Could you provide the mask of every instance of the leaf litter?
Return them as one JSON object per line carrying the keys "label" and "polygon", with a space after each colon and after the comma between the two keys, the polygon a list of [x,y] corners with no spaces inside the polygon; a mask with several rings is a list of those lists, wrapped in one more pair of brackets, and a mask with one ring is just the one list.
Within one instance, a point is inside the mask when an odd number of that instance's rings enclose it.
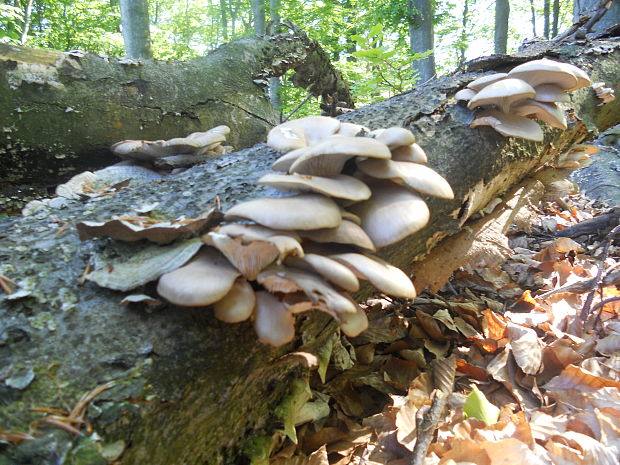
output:
{"label": "leaf litter", "polygon": [[538,221],[526,231],[515,229],[507,233],[511,255],[504,263],[491,267],[464,266],[454,273],[449,283],[437,294],[422,294],[411,303],[380,296],[365,303],[370,328],[356,338],[334,337],[320,348],[321,370],[310,377],[308,406],[320,401],[323,414],[295,422],[297,443],[282,433],[273,436],[269,465],[297,464],[302,465],[513,465],[616,465],[620,456],[620,254],[620,227],[592,230],[587,223],[606,213],[603,207],[584,197],[575,195],[544,206]]}

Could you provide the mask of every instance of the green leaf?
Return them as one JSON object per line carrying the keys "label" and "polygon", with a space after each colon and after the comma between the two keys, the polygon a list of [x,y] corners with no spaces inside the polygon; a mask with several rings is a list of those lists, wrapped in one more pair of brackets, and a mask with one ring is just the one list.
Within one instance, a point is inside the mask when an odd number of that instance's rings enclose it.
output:
{"label": "green leaf", "polygon": [[382,33],[383,31],[383,25],[380,23],[377,24],[371,28],[368,34],[368,37],[374,37]]}
{"label": "green leaf", "polygon": [[488,425],[497,423],[499,416],[500,409],[488,401],[482,392],[474,385],[472,385],[472,391],[468,396],[463,408],[465,418],[473,417],[482,420]]}

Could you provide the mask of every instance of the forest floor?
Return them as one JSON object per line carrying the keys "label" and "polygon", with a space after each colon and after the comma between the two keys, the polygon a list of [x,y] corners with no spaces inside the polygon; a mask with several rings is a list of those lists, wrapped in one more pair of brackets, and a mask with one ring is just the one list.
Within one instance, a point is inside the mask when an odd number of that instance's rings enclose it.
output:
{"label": "forest floor", "polygon": [[312,397],[295,417],[297,445],[291,439],[291,427],[275,439],[269,465],[358,465],[461,464],[493,465],[508,464],[617,465],[620,454],[620,246],[620,227],[612,225],[575,238],[558,237],[558,232],[606,213],[606,207],[579,194],[540,207],[539,221],[528,231],[510,230],[509,243],[514,253],[508,261],[494,269],[471,266],[460,269],[438,295],[421,294],[412,304],[380,297],[366,303],[371,327],[356,339],[339,338],[331,349],[331,364],[311,378]]}

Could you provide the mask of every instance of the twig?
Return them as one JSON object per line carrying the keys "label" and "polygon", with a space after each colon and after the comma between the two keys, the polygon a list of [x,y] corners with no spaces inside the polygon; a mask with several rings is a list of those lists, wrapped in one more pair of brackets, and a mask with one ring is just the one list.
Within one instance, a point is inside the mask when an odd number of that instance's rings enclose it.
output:
{"label": "twig", "polygon": [[313,97],[312,93],[308,93],[307,97],[294,109],[292,111],[284,120],[283,122],[285,122],[289,120],[291,116],[292,116],[304,105]]}
{"label": "twig", "polygon": [[600,263],[595,280],[596,288],[592,289],[588,295],[581,311],[580,318],[583,328],[583,323],[587,318],[596,291],[603,283],[602,279],[604,267],[604,263],[608,255],[609,249],[614,237],[620,230],[620,224],[612,229],[606,238],[604,248],[600,258]]}
{"label": "twig", "polygon": [[[581,294],[592,291],[592,290],[597,284],[596,277],[585,280],[575,282],[547,292],[535,297],[545,299],[557,293],[570,293]],[[603,277],[601,284],[604,287],[609,287],[620,283],[620,270],[609,272]]]}
{"label": "twig", "polygon": [[613,297],[603,300],[595,305],[591,308],[591,312],[593,312],[599,309],[600,307],[600,311],[598,312],[592,325],[593,328],[597,328],[596,327],[600,321],[603,308],[606,305],[613,302],[620,301],[620,297]]}
{"label": "twig", "polygon": [[432,364],[433,383],[435,388],[431,395],[433,399],[432,405],[420,423],[417,427],[417,439],[411,457],[411,465],[421,465],[423,462],[433,438],[439,423],[443,418],[448,399],[453,390],[456,371],[456,357],[453,355],[446,359],[436,359]]}
{"label": "twig", "polygon": [[448,398],[450,394],[437,389],[432,392],[433,398],[433,402],[430,409],[417,429],[418,430],[417,439],[412,454],[411,465],[421,465],[423,462],[439,422],[443,417]]}

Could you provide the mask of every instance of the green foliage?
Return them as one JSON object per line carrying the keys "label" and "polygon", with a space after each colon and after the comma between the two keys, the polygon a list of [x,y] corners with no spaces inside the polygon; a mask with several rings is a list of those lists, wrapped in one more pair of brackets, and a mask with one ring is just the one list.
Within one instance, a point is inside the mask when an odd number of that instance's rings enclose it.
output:
{"label": "green foliage", "polygon": [[19,44],[21,25],[23,21],[22,10],[14,6],[3,4],[0,7],[0,43],[4,43]]}
{"label": "green foliage", "polygon": [[465,418],[473,417],[483,421],[489,425],[496,424],[499,418],[500,409],[488,401],[482,392],[474,385],[472,385],[472,391],[468,396],[464,405],[463,410]]}

